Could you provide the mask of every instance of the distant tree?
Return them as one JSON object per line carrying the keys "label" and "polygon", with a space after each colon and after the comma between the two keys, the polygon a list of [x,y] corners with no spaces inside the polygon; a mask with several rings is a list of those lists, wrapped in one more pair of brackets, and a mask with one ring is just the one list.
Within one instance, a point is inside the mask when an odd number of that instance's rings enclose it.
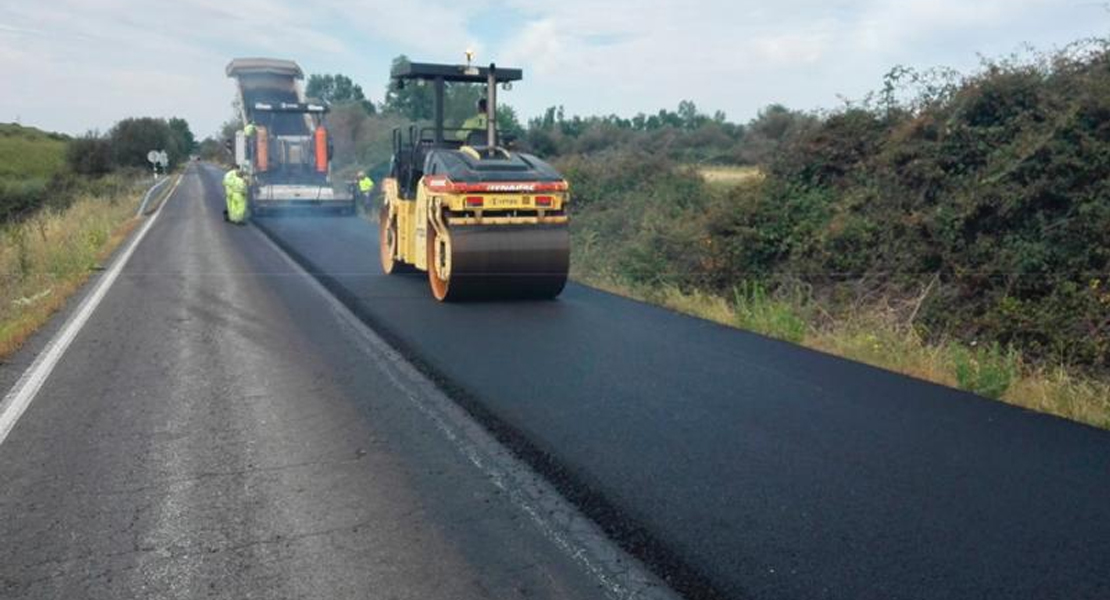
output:
{"label": "distant tree", "polygon": [[459,126],[467,119],[476,114],[478,100],[485,96],[485,86],[480,84],[453,83],[446,85],[444,99],[444,118],[446,127]]}
{"label": "distant tree", "polygon": [[562,106],[551,106],[546,108],[542,116],[530,119],[528,125],[529,129],[534,130],[542,130],[549,131],[553,130],[558,122],[562,120],[563,110]]}
{"label": "distant tree", "polygon": [[90,132],[69,142],[66,151],[66,161],[71,171],[79,174],[96,176],[105,174],[117,167],[148,167],[147,153],[152,150],[166,150],[171,166],[176,165],[196,150],[197,144],[187,122],[180,118],[164,119],[145,117],[125,119],[119,122],[104,136],[96,132]]}
{"label": "distant tree", "polygon": [[241,115],[242,113],[241,104],[237,98],[231,102],[231,116],[225,121],[221,125],[216,135],[217,138],[225,143],[231,140],[234,140],[236,132],[242,129],[245,125],[242,120]]}
{"label": "distant tree", "polygon": [[[407,81],[403,87],[399,87],[391,78],[388,84],[383,107],[384,111],[400,115],[414,121],[432,119],[434,107],[434,91],[431,85],[422,85],[414,81]],[[407,64],[410,60],[404,55],[400,55],[392,60],[392,67],[396,68],[400,65]]]}
{"label": "distant tree", "polygon": [[171,167],[182,158],[176,147],[173,131],[165,120],[156,118],[143,117],[125,119],[117,123],[107,135],[111,143],[114,164],[119,166],[138,167],[148,167],[147,155],[150,150],[166,150],[169,155]]}
{"label": "distant tree", "polygon": [[212,137],[207,137],[199,143],[197,153],[200,159],[211,162],[228,162],[230,157],[225,146],[216,139]]}
{"label": "distant tree", "polygon": [[511,105],[505,104],[498,104],[497,111],[497,128],[503,134],[519,137],[523,135],[524,129],[520,122],[516,111]]}
{"label": "distant tree", "polygon": [[819,120],[814,116],[804,112],[789,109],[779,104],[772,104],[761,110],[756,117],[744,128],[737,128],[732,136],[741,140],[736,157],[737,162],[749,164],[767,164],[778,147],[815,126]]}
{"label": "distant tree", "polygon": [[761,110],[756,119],[749,125],[752,131],[768,139],[778,141],[783,139],[798,119],[802,117],[801,113],[796,113],[779,104],[772,104]]}
{"label": "distant tree", "polygon": [[350,77],[338,73],[324,75],[316,74],[310,75],[305,91],[307,96],[330,104],[338,104],[357,103],[363,107],[368,114],[373,114],[375,110],[373,103],[367,100],[360,85],[356,84]]}
{"label": "distant tree", "polygon": [[174,117],[167,122],[172,134],[173,142],[171,150],[177,153],[178,160],[187,157],[197,150],[197,143],[194,135],[185,119]]}
{"label": "distant tree", "polygon": [[684,100],[678,103],[678,117],[683,123],[684,128],[689,129],[693,129],[697,128],[698,120],[697,104],[688,100]]}
{"label": "distant tree", "polygon": [[111,142],[97,132],[91,131],[83,136],[70,140],[67,145],[65,157],[67,165],[76,174],[96,176],[106,174],[113,169],[113,156]]}
{"label": "distant tree", "polygon": [[243,129],[243,124],[239,118],[232,118],[225,122],[221,125],[219,134],[221,139],[225,140],[234,140],[236,133],[237,132]]}
{"label": "distant tree", "polygon": [[328,102],[334,90],[335,83],[333,75],[329,75],[310,74],[305,90],[306,97]]}

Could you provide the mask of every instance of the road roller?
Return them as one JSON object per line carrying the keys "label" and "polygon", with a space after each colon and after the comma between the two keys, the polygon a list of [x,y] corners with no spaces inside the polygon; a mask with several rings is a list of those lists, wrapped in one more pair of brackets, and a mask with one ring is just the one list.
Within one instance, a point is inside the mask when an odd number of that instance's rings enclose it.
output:
{"label": "road roller", "polygon": [[[497,129],[497,88],[522,79],[521,69],[470,65],[469,53],[467,65],[402,62],[391,71],[392,84],[400,88],[406,85],[430,85],[434,91],[434,122],[429,126],[415,124],[393,130],[391,174],[383,180],[383,199],[379,220],[382,269],[388,274],[410,271],[426,271],[432,294],[439,301],[551,298],[558,296],[566,284],[570,255],[567,207],[569,193],[567,181],[550,165],[532,155],[509,150],[500,141]],[[485,85],[485,119],[468,119],[482,123],[483,128],[444,127],[444,97],[446,86],[459,83]]]}

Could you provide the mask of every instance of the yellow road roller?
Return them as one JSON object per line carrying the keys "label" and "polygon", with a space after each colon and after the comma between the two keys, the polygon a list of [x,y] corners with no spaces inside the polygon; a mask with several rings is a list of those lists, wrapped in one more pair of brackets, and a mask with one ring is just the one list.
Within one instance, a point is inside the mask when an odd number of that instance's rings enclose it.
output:
{"label": "yellow road roller", "polygon": [[[384,201],[380,214],[381,268],[389,274],[410,270],[426,271],[433,296],[440,301],[487,299],[554,298],[564,289],[569,267],[568,183],[553,167],[534,156],[508,150],[498,142],[496,88],[522,79],[521,69],[407,62],[395,66],[391,74],[393,85],[433,85],[434,94],[434,122],[431,126],[411,125],[392,132],[393,157],[390,174],[383,182]],[[485,125],[481,128],[444,128],[444,92],[447,85],[456,83],[485,84],[485,119],[470,119]]]}

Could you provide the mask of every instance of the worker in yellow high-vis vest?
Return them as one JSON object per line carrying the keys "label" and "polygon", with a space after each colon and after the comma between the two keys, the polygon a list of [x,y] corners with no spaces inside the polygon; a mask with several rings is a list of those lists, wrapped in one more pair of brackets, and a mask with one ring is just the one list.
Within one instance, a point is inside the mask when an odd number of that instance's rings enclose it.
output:
{"label": "worker in yellow high-vis vest", "polygon": [[246,224],[247,212],[247,183],[245,169],[240,166],[231,170],[225,175],[224,180],[226,203],[227,208],[225,212],[226,218],[230,222],[241,225]]}
{"label": "worker in yellow high-vis vest", "polygon": [[364,171],[359,171],[357,175],[357,187],[360,199],[364,204],[364,206],[368,206],[370,194],[374,187],[374,182]]}
{"label": "worker in yellow high-vis vest", "polygon": [[480,98],[476,104],[477,113],[464,121],[461,127],[456,134],[457,140],[466,141],[471,134],[480,133],[479,137],[484,139],[487,129],[488,120],[487,109],[488,104],[486,98]]}

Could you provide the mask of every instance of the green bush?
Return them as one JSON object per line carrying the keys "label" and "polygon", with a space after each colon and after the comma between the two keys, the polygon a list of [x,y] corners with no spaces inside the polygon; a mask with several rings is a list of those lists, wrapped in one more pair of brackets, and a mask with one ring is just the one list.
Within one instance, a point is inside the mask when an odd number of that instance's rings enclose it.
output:
{"label": "green bush", "polygon": [[630,284],[671,285],[687,287],[706,284],[711,251],[705,231],[706,207],[713,201],[713,192],[696,172],[678,166],[665,158],[638,151],[621,150],[605,152],[593,158],[573,157],[559,162],[558,166],[571,182],[572,235],[576,241],[573,264],[581,261],[594,272],[617,273]]}
{"label": "green bush", "polygon": [[737,318],[737,326],[772,337],[798,343],[804,339],[808,329],[807,319],[797,311],[803,303],[776,299],[770,296],[764,286],[757,283],[746,282],[733,289],[734,308]]}
{"label": "green bush", "polygon": [[66,150],[66,163],[71,171],[78,174],[97,176],[106,174],[113,169],[113,151],[109,141],[95,133],[91,132],[82,137],[71,140],[68,144]]}
{"label": "green bush", "polygon": [[919,108],[851,108],[830,116],[783,147],[769,169],[762,198],[735,203],[741,209],[722,216],[715,226],[722,245],[734,247],[728,272],[754,271],[767,276],[786,273],[829,287],[865,281],[868,289],[895,296],[920,289],[937,277],[937,288],[922,307],[917,321],[935,336],[1013,344],[1031,358],[1104,369],[1110,368],[1110,309],[1088,283],[1110,272],[1110,185],[1105,176],[1110,170],[1110,56],[1102,50],[1074,60],[1063,55],[1027,63],[1011,61],[986,65],[982,72],[965,78],[939,99],[914,101]]}
{"label": "green bush", "polygon": [[40,205],[47,198],[48,181],[43,179],[24,179],[13,181],[0,181],[0,223],[6,222],[26,214]]}
{"label": "green bush", "polygon": [[954,363],[955,374],[958,386],[962,389],[994,399],[1001,398],[1019,374],[1019,362],[1016,354],[1013,350],[1003,351],[997,343],[984,347],[975,346],[967,347],[960,345],[951,347],[951,353]]}
{"label": "green bush", "polygon": [[[759,281],[771,297],[800,280],[810,285],[829,310],[850,313],[864,303],[890,301],[929,341],[952,340],[1015,347],[1030,361],[1069,365],[1100,372],[1110,371],[1110,115],[1110,51],[1098,44],[1081,53],[1074,48],[1053,56],[988,63],[976,74],[935,83],[914,75],[920,95],[898,103],[900,69],[889,75],[881,106],[857,105],[810,121],[770,110],[744,132],[777,140],[763,180],[715,189],[673,162],[688,135],[715,124],[705,121],[693,127],[626,128],[615,119],[567,120],[551,113],[528,135],[569,154],[556,161],[571,183],[576,270],[599,269],[635,284],[668,285],[730,296],[738,282]],[[614,135],[618,149],[596,150],[592,131]],[[763,301],[744,291],[742,306]],[[650,153],[623,145],[638,140]],[[589,239],[588,257],[577,245]],[[974,384],[992,393],[998,386]],[[795,323],[784,320],[788,335]]]}

